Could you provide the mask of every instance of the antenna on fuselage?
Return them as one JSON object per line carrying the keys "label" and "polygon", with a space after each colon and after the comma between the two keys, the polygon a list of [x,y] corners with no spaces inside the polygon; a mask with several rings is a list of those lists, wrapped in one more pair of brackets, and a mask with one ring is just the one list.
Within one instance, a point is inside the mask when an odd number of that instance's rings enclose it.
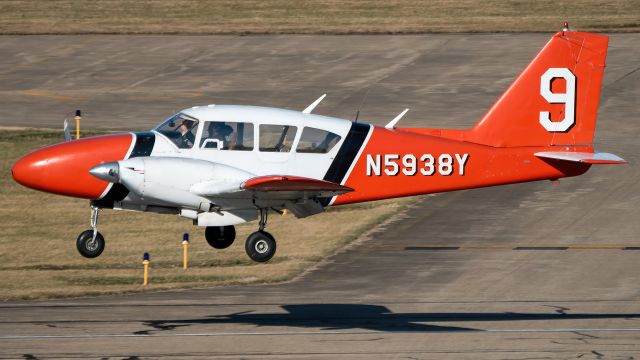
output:
{"label": "antenna on fuselage", "polygon": [[385,124],[385,128],[389,129],[393,129],[399,121],[409,110],[408,108],[407,108],[398,115],[386,125]]}
{"label": "antenna on fuselage", "polygon": [[359,115],[360,112],[364,104],[369,93],[371,89],[372,88],[369,88],[363,97],[362,101],[361,102],[359,107],[358,107],[354,121],[355,122],[357,123]]}
{"label": "antenna on fuselage", "polygon": [[310,114],[317,105],[326,97],[326,92],[306,108],[301,113]]}

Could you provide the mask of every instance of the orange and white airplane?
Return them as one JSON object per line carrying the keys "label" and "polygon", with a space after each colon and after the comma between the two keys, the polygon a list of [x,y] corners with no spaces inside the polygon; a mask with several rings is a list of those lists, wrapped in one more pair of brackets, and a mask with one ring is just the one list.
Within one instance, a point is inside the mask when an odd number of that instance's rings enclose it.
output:
{"label": "orange and white airplane", "polygon": [[188,108],[170,117],[149,132],[108,135],[69,141],[41,149],[24,156],[12,168],[13,178],[21,184],[45,192],[89,199],[92,208],[91,229],[81,233],[77,240],[77,249],[85,257],[97,257],[103,250],[106,242],[97,229],[98,211],[104,208],[175,214],[192,220],[195,225],[206,227],[205,238],[213,248],[227,248],[235,239],[234,225],[259,218],[259,229],[248,237],[245,246],[248,257],[260,263],[271,259],[276,249],[275,238],[264,230],[270,210],[281,212],[286,209],[299,218],[316,214],[331,206],[383,199],[582,175],[594,164],[621,164],[624,160],[612,154],[594,152],[593,142],[597,111],[608,43],[607,36],[569,30],[565,23],[565,29],[554,36],[475,126],[467,130],[396,127],[405,111],[384,127],[311,114],[324,95],[302,111],[246,106],[211,105]]}

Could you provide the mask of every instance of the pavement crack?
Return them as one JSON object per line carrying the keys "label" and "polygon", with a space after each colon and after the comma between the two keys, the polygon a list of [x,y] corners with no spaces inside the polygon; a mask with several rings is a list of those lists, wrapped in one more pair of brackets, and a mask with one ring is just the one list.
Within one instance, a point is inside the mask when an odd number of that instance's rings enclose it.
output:
{"label": "pavement crack", "polygon": [[619,82],[633,74],[640,70],[640,66],[636,68],[625,74],[619,78],[615,80],[609,84],[608,84],[603,88],[608,88],[613,85]]}
{"label": "pavement crack", "polygon": [[577,331],[574,331],[574,334],[584,337],[586,337],[594,339],[598,339],[600,338],[599,336],[591,335]]}

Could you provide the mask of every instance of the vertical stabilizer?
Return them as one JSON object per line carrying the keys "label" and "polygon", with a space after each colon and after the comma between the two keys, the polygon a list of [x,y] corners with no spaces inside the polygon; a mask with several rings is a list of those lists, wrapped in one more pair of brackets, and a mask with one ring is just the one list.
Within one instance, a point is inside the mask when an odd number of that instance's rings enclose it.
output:
{"label": "vertical stabilizer", "polygon": [[589,144],[593,142],[597,112],[608,44],[608,36],[582,32],[564,31],[555,34],[552,38],[484,116],[474,127],[465,133],[465,140],[477,143],[500,147],[535,146]]}

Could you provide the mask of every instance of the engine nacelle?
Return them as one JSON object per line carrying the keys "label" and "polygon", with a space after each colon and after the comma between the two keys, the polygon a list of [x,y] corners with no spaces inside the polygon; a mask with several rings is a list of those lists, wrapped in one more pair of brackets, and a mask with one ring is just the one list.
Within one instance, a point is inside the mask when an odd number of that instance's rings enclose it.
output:
{"label": "engine nacelle", "polygon": [[119,161],[116,170],[113,163],[103,164],[93,169],[95,176],[101,169],[106,180],[121,183],[141,199],[182,208],[188,208],[208,212],[214,204],[207,196],[231,193],[241,191],[240,186],[244,181],[255,176],[242,170],[230,166],[209,162],[210,161],[174,157],[137,157]]}

